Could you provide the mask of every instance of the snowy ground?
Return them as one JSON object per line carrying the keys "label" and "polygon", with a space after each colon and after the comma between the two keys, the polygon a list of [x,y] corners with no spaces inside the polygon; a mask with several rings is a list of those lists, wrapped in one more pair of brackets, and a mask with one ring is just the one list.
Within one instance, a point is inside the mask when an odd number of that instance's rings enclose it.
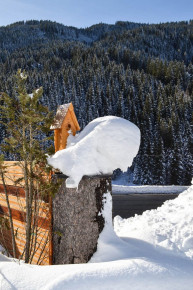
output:
{"label": "snowy ground", "polygon": [[178,194],[188,189],[190,187],[188,186],[174,186],[176,185],[169,186],[165,186],[151,185],[153,186],[145,185],[141,186],[131,185],[118,185],[113,183],[112,186],[112,193],[115,194],[135,194],[133,193],[140,194]]}
{"label": "snowy ground", "polygon": [[179,195],[176,199],[164,202],[164,205],[156,210],[146,211],[140,216],[136,216],[129,219],[122,219],[119,217],[115,217],[114,222],[114,232],[109,218],[110,214],[110,197],[107,193],[107,201],[104,212],[106,223],[105,228],[101,234],[99,240],[98,249],[89,264],[73,265],[45,266],[36,266],[28,265],[0,256],[0,289],[6,290],[9,289],[71,289],[105,289],[160,290],[193,290],[193,185],[189,189]]}

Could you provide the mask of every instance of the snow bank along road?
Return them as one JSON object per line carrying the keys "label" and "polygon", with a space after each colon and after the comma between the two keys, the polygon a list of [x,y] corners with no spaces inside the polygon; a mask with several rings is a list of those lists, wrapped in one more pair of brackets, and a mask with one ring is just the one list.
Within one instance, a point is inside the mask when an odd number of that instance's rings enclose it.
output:
{"label": "snow bank along road", "polygon": [[153,185],[151,186],[147,185],[139,186],[135,185],[135,186],[122,185],[118,185],[113,183],[112,188],[113,195],[114,194],[135,194],[133,193],[140,194],[178,194],[188,189],[190,187],[188,186],[177,186],[173,185],[171,186]]}

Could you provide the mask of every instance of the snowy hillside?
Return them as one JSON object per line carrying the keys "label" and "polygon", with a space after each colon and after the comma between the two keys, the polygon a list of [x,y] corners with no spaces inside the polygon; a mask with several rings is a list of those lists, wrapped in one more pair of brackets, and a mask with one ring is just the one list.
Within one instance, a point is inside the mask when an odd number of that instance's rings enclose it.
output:
{"label": "snowy hillside", "polygon": [[[141,144],[140,149],[132,167],[133,182],[137,184],[190,185],[193,171],[192,136],[193,85],[193,39],[192,35],[193,27],[193,21],[144,25],[119,21],[114,25],[100,24],[84,29],[69,27],[49,21],[32,21],[21,22],[5,27],[0,27],[0,92],[6,92],[12,96],[15,94],[15,73],[19,67],[28,72],[28,89],[30,93],[34,88],[43,86],[43,94],[41,103],[49,108],[54,114],[58,105],[71,102],[73,103],[78,122],[82,130],[93,119],[107,115],[119,116],[136,124],[141,132]],[[0,123],[0,141],[6,137],[5,128]],[[12,160],[13,156],[7,152],[7,159]]]}
{"label": "snowy hillside", "polygon": [[41,289],[72,289],[131,289],[135,290],[139,289],[154,290],[192,290],[193,284],[193,211],[193,184],[188,190],[182,193],[174,200],[165,202],[163,206],[155,210],[148,211],[139,216],[125,220],[117,216],[114,221],[115,227],[115,234],[108,218],[109,214],[109,195],[107,195],[107,203],[105,204],[106,220],[105,230],[100,235],[97,253],[91,259],[92,263],[75,265],[41,266],[36,266],[28,265],[9,259],[5,260],[4,256],[0,256],[0,281],[1,289],[5,290],[12,289],[26,289],[30,290]]}

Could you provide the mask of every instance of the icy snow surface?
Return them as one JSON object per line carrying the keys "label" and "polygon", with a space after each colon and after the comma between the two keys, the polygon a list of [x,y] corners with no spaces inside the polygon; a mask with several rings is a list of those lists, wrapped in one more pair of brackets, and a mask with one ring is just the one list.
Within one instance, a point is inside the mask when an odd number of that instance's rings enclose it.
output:
{"label": "icy snow surface", "polygon": [[66,175],[70,177],[67,180],[67,187],[77,187],[83,175],[112,174],[113,170],[119,167],[122,171],[126,171],[129,166],[131,166],[132,162],[138,151],[140,143],[140,132],[137,126],[126,120],[121,118],[110,116],[95,119],[87,125],[81,133],[74,137],[70,135],[67,148],[57,152],[52,157],[48,158],[48,163],[54,167],[62,171]]}
{"label": "icy snow surface", "polygon": [[156,210],[147,211],[143,215],[124,220],[119,217],[115,218],[115,234],[112,227],[112,223],[110,219],[111,209],[111,197],[108,192],[105,196],[106,200],[103,213],[105,220],[105,227],[99,238],[98,250],[88,264],[72,265],[44,266],[34,266],[12,261],[11,259],[6,258],[7,262],[0,257],[0,289],[6,290],[11,289],[46,290],[76,290],[101,289],[105,290],[109,289],[124,290],[130,289],[135,290],[193,290],[193,261],[192,257],[193,249],[193,185],[188,190],[182,193],[174,200],[165,202],[164,205]]}

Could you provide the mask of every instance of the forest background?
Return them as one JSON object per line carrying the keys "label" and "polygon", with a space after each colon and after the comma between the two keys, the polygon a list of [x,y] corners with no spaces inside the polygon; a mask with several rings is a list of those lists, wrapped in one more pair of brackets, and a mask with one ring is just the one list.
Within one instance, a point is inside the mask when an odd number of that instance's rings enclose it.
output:
{"label": "forest background", "polygon": [[[88,122],[100,116],[113,115],[122,117],[134,123],[140,128],[142,137],[140,149],[132,167],[128,169],[129,178],[136,184],[190,184],[193,173],[193,142],[192,132],[193,110],[193,20],[188,21],[158,24],[142,24],[120,21],[112,25],[102,23],[83,29],[69,27],[50,21],[21,21],[5,27],[0,27],[0,92],[5,92],[14,98],[15,94],[14,87],[14,76],[18,69],[26,70],[28,77],[27,86],[30,94],[34,88],[42,86],[44,91],[41,100],[42,104],[48,106],[51,111],[55,112],[58,105],[72,101],[81,129],[83,129]],[[4,140],[6,133],[4,126],[0,124],[0,142]],[[18,157],[12,153],[6,155],[6,160],[13,160]],[[40,134],[39,138],[44,138]]]}

